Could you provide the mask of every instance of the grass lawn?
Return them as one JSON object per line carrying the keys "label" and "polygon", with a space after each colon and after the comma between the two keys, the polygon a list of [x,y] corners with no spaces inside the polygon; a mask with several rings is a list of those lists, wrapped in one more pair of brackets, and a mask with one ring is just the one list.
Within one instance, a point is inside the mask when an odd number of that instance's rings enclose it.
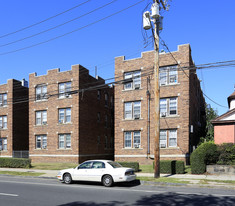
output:
{"label": "grass lawn", "polygon": [[30,168],[34,169],[47,170],[60,170],[69,168],[73,168],[77,166],[79,164],[69,163],[32,163],[32,167]]}
{"label": "grass lawn", "polygon": [[14,175],[17,176],[39,176],[44,174],[46,173],[41,173],[27,172],[22,172],[8,171],[0,171],[0,174]]}

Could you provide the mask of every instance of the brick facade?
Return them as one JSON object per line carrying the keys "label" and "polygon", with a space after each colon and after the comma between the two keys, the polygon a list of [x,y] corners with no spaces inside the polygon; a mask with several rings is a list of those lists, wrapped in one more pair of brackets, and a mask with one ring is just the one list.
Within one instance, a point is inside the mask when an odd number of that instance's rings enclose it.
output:
{"label": "brick facade", "polygon": [[[38,76],[34,73],[29,75],[29,97],[33,100],[29,102],[29,149],[30,157],[33,162],[72,162],[77,163],[89,159],[99,158],[106,159],[113,159],[113,141],[114,136],[113,126],[111,122],[113,107],[110,103],[113,96],[113,88],[103,84],[106,82],[101,78],[96,79],[89,75],[89,71],[80,65],[73,65],[72,70],[62,72],[58,69],[49,70],[46,75]],[[105,106],[105,95],[108,95],[108,104]],[[100,113],[100,121],[97,120],[97,113]],[[107,115],[108,126],[106,126],[105,117]],[[99,88],[100,98],[97,95]]]}
{"label": "brick facade", "polygon": [[1,120],[0,129],[0,157],[13,157],[15,151],[28,151],[28,145],[29,147],[28,138],[28,87],[22,86],[22,82],[14,79],[7,80],[7,84],[0,85],[0,122]]}
{"label": "brick facade", "polygon": [[[117,81],[123,80],[127,76],[137,71],[141,73],[141,81],[140,86],[133,81],[131,84],[138,88],[125,89],[126,82],[115,86],[115,160],[122,161],[137,161],[144,164],[148,163],[152,163],[154,151],[154,81],[153,77],[154,57],[154,51],[142,53],[142,57],[140,58],[125,60],[124,56],[115,58],[115,76]],[[188,45],[179,45],[178,51],[170,53],[161,53],[159,56],[160,64],[160,68],[172,66],[177,66],[176,77],[173,82],[160,86],[160,99],[166,103],[168,111],[171,104],[177,102],[177,112],[173,115],[165,115],[163,112],[160,120],[160,130],[167,136],[166,143],[166,147],[160,149],[160,156],[161,160],[169,159],[186,161],[194,146],[196,146],[202,133],[205,123],[205,116],[204,99],[200,87],[200,83],[197,77],[195,69],[187,69],[193,65],[190,46]],[[140,110],[140,117],[126,118],[125,111],[130,109],[124,109],[130,102],[135,110],[133,102],[141,103]],[[177,135],[176,145],[170,147],[169,136],[171,132]],[[140,135],[140,144],[136,147],[133,146],[139,137],[133,138],[136,134]],[[185,70],[181,70],[178,64]],[[149,135],[149,144],[148,141],[148,133]],[[167,77],[168,81],[172,81]],[[150,115],[148,119],[148,111]]]}

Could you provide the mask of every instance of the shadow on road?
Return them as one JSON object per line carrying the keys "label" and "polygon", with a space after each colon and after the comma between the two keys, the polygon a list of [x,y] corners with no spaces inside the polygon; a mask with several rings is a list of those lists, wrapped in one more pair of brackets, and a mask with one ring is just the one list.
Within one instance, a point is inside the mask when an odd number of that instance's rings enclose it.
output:
{"label": "shadow on road", "polygon": [[[115,187],[134,187],[140,185],[140,181],[139,180],[135,180],[131,182],[128,182],[116,183],[112,186]],[[101,186],[103,187],[102,183],[98,182],[82,181],[73,181],[73,184],[84,185],[94,185]]]}
{"label": "shadow on road", "polygon": [[161,194],[156,194],[148,196],[142,196],[141,199],[137,200],[136,202],[132,202],[128,203],[120,201],[113,201],[105,203],[89,202],[83,202],[79,201],[75,202],[71,202],[66,204],[57,205],[60,206],[112,206],[128,206],[132,205],[141,206],[147,206],[145,205],[151,206],[156,205],[167,206],[172,205],[183,206],[187,205],[194,206],[199,206],[197,205],[204,206],[202,205],[211,206],[229,206],[234,205],[235,201],[235,197],[231,197],[227,196],[219,197],[208,195],[188,195],[173,193],[165,193]]}

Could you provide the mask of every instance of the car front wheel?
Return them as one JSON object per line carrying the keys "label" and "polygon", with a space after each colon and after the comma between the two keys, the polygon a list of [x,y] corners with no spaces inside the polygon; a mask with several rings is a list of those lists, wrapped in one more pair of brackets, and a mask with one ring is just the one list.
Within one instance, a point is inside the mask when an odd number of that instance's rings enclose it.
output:
{"label": "car front wheel", "polygon": [[69,184],[73,183],[72,182],[72,178],[70,174],[69,173],[65,173],[67,174],[64,174],[63,179],[64,183]]}
{"label": "car front wheel", "polygon": [[102,180],[103,185],[106,187],[111,187],[113,184],[113,180],[111,176],[109,175],[105,175]]}

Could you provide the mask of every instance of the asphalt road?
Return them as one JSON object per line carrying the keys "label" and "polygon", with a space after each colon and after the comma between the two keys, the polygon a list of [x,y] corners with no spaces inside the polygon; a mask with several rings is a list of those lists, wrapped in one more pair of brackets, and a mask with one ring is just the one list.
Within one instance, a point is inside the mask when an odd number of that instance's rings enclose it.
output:
{"label": "asphalt road", "polygon": [[146,205],[161,205],[165,206],[172,205],[208,205],[206,206],[214,205],[218,206],[235,205],[235,190],[206,188],[179,187],[140,185],[137,182],[133,184],[119,184],[109,188],[104,187],[100,184],[92,183],[76,183],[69,185],[64,184],[54,179],[31,178],[19,177],[0,176],[0,206],[36,206],[40,205],[47,206],[47,205],[54,206],[54,205],[61,206],[73,206],[77,205],[88,206],[115,206]]}

